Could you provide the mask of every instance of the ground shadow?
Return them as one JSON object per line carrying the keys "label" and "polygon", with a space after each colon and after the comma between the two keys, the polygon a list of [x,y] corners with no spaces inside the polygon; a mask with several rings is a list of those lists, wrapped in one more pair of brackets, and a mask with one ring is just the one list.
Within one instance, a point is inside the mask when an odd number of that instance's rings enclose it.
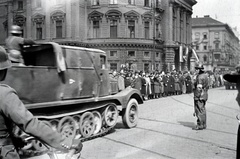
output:
{"label": "ground shadow", "polygon": [[178,121],[178,123],[186,127],[192,128],[191,129],[195,127],[195,123],[194,122],[190,122]]}
{"label": "ground shadow", "polygon": [[117,129],[129,129],[127,128],[126,128],[122,122],[118,122],[115,126],[114,128]]}

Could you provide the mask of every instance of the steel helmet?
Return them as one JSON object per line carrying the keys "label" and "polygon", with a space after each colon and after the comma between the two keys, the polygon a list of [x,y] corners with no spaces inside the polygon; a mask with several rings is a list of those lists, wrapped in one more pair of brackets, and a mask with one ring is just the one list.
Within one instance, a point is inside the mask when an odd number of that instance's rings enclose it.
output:
{"label": "steel helmet", "polygon": [[22,56],[20,52],[16,50],[10,50],[9,53],[9,59],[10,61],[19,63],[22,62]]}
{"label": "steel helmet", "polygon": [[203,64],[199,63],[197,65],[196,63],[195,69],[202,69],[203,70],[204,69]]}
{"label": "steel helmet", "polygon": [[0,46],[0,70],[2,70],[7,69],[11,67],[11,63],[9,59],[8,60],[8,56],[4,48]]}
{"label": "steel helmet", "polygon": [[22,31],[20,26],[16,25],[12,25],[10,33],[15,34],[22,34]]}

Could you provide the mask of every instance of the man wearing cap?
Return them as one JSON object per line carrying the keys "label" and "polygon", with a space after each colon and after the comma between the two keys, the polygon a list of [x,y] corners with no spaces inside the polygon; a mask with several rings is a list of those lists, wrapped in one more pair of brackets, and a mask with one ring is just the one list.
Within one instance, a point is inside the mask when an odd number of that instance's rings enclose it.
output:
{"label": "man wearing cap", "polygon": [[13,25],[11,28],[10,32],[11,34],[6,40],[7,52],[8,50],[10,60],[15,63],[24,63],[24,62],[22,58],[22,53],[21,55],[23,45],[31,45],[36,43],[33,40],[27,39],[21,37],[22,31],[20,27],[16,25]]}
{"label": "man wearing cap", "polygon": [[197,130],[201,130],[206,129],[207,125],[206,120],[206,107],[205,109],[206,102],[208,98],[208,91],[209,87],[208,82],[208,78],[206,74],[204,72],[204,68],[202,64],[198,64],[195,68],[197,73],[196,80],[194,83],[194,111],[193,115],[197,117],[197,124],[195,128],[192,129]]}
{"label": "man wearing cap", "polygon": [[[28,111],[17,95],[16,91],[7,85],[3,84],[0,84],[0,159],[20,159],[16,149],[20,148],[24,146],[24,142],[20,138],[16,138],[13,133],[13,125],[17,126],[23,131],[28,134],[33,136],[39,140],[59,150],[63,151],[67,151],[70,149],[75,149],[78,154],[81,151],[82,147],[81,141],[76,139],[69,140],[56,131],[52,130],[50,126],[34,117],[31,112]],[[0,47],[0,81],[4,80],[7,74],[7,70],[11,67],[11,63],[6,52],[4,48]]]}
{"label": "man wearing cap", "polygon": [[[232,74],[226,74],[222,77],[227,81],[232,83],[236,83],[236,85],[238,92],[236,99],[237,102],[240,107],[240,65],[237,65],[235,69],[237,70]],[[240,133],[240,126],[239,124],[238,131],[237,140],[237,144],[236,159],[240,159],[240,135],[239,137]]]}

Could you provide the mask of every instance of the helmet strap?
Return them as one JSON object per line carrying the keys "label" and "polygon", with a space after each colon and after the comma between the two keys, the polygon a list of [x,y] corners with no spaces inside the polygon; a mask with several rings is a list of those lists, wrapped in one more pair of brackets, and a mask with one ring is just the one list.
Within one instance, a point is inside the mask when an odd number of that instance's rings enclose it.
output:
{"label": "helmet strap", "polygon": [[3,69],[5,70],[0,70],[0,81],[1,81],[5,80],[7,73],[7,69]]}

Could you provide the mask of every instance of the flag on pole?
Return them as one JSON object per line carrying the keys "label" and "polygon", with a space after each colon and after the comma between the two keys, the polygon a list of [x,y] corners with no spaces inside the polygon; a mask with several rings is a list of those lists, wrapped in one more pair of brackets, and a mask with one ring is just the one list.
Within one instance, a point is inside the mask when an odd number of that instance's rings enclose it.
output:
{"label": "flag on pole", "polygon": [[199,58],[198,58],[197,54],[193,48],[192,50],[193,54],[195,57],[197,61],[198,62],[199,62]]}
{"label": "flag on pole", "polygon": [[182,62],[183,62],[183,49],[181,45],[179,47],[179,61]]}
{"label": "flag on pole", "polygon": [[188,55],[188,47],[186,47],[185,54],[183,57],[184,60],[187,61]]}

